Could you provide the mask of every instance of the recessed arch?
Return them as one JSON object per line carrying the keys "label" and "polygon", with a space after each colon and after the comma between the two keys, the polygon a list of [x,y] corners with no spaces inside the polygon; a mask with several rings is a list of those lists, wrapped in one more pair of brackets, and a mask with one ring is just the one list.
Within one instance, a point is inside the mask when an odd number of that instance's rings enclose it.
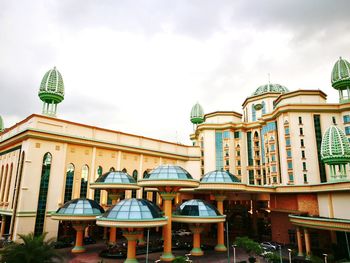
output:
{"label": "recessed arch", "polygon": [[89,168],[87,164],[86,164],[82,166],[81,177],[80,194],[80,198],[86,198],[87,196],[88,177],[89,172]]}

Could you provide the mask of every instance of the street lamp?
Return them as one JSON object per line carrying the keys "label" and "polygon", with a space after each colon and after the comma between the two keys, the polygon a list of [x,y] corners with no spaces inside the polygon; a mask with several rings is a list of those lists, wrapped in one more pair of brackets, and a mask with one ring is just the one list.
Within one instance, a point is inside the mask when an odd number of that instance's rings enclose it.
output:
{"label": "street lamp", "polygon": [[279,245],[280,261],[280,263],[283,263],[282,256],[282,252],[281,245]]}
{"label": "street lamp", "polygon": [[236,246],[238,246],[234,244],[233,246],[232,244],[233,252],[233,263],[236,263],[236,252],[235,254]]}
{"label": "street lamp", "polygon": [[323,254],[324,258],[324,262],[327,263],[327,260],[328,254],[324,253],[326,254]]}
{"label": "street lamp", "polygon": [[293,262],[292,261],[291,259],[291,255],[292,249],[288,249],[289,257],[289,263]]}

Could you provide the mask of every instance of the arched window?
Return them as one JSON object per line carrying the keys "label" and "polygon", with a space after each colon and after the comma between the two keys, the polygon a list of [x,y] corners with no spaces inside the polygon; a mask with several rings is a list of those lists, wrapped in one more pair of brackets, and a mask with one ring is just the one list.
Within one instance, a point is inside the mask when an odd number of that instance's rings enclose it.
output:
{"label": "arched window", "polygon": [[254,136],[255,138],[259,138],[258,132],[256,131],[255,130]]}
{"label": "arched window", "polygon": [[264,101],[263,100],[261,104],[262,106],[262,115],[266,114],[266,106]]}
{"label": "arched window", "polygon": [[256,121],[256,111],[254,106],[256,105],[252,104],[252,121]]}
{"label": "arched window", "polygon": [[[134,170],[132,174],[132,176],[137,183],[138,178],[138,174],[137,170]],[[135,198],[136,198],[136,190],[132,190],[132,196],[130,197]]]}
{"label": "arched window", "polygon": [[148,171],[146,169],[143,174],[143,178],[147,177],[148,173]]}
{"label": "arched window", "polygon": [[75,168],[73,164],[71,162],[69,165],[68,163],[66,174],[65,190],[64,195],[64,203],[72,199],[73,188],[74,176],[74,172]]}
{"label": "arched window", "polygon": [[87,165],[84,165],[82,168],[81,177],[81,181],[80,194],[80,198],[86,198],[87,196],[88,177],[89,169]]}
{"label": "arched window", "polygon": [[46,208],[47,196],[49,185],[50,174],[51,168],[52,156],[50,153],[46,153],[44,156],[43,160],[41,177],[39,193],[37,209],[37,210],[34,233],[35,236],[41,235],[43,233],[45,217],[46,217]]}
{"label": "arched window", "polygon": [[112,166],[109,170],[110,172],[114,172],[115,170],[114,166],[113,168]]}
{"label": "arched window", "polygon": [[[98,203],[100,203],[100,199],[101,191],[100,189],[95,189],[94,192],[94,200]],[[103,171],[102,167],[100,165],[97,169],[97,177],[101,176]]]}
{"label": "arched window", "polygon": [[7,182],[8,172],[8,165],[6,165],[4,176],[4,177],[1,187],[1,199],[2,203],[4,201],[5,193],[6,186]]}
{"label": "arched window", "polygon": [[127,173],[127,169],[125,167],[122,171],[122,172]]}
{"label": "arched window", "polygon": [[5,201],[6,202],[10,201],[9,200],[10,187],[11,181],[13,170],[13,163],[11,163],[10,170],[8,177],[6,188]]}

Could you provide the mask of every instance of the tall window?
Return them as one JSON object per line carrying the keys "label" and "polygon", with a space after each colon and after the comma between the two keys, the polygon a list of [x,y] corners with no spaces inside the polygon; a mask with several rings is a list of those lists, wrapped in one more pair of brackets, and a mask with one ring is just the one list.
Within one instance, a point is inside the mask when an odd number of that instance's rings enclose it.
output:
{"label": "tall window", "polygon": [[349,123],[350,121],[350,115],[344,115],[343,118],[343,122],[345,123]]}
{"label": "tall window", "polygon": [[2,201],[4,200],[5,186],[6,188],[7,179],[8,169],[8,165],[6,165],[5,172],[3,176],[3,180],[1,181],[3,181],[1,185],[1,198],[0,200]]}
{"label": "tall window", "polygon": [[255,106],[253,103],[252,108],[252,121],[256,121],[256,111],[254,106]]}
{"label": "tall window", "polygon": [[74,172],[75,168],[73,164],[71,163],[67,165],[66,179],[65,186],[64,199],[64,203],[72,199],[73,186],[74,178]]}
{"label": "tall window", "polygon": [[[138,178],[138,174],[137,170],[134,170],[132,174],[132,176],[137,183]],[[130,197],[135,198],[136,198],[136,190],[132,190],[132,196]]]}
{"label": "tall window", "polygon": [[303,128],[298,129],[300,130],[300,135],[303,135]]}
{"label": "tall window", "polygon": [[5,201],[6,202],[10,201],[9,200],[10,187],[12,174],[13,172],[13,163],[11,163],[10,170],[8,177],[6,188]]}
{"label": "tall window", "polygon": [[304,147],[304,140],[302,139],[300,140],[301,146],[302,147]]}
{"label": "tall window", "polygon": [[298,118],[299,124],[303,124],[302,119],[302,117],[300,115]]}
{"label": "tall window", "polygon": [[[100,203],[100,199],[101,191],[100,189],[95,189],[94,192],[94,201],[97,201],[95,202]],[[103,170],[101,166],[100,165],[97,169],[97,177],[101,176],[103,171]]]}
{"label": "tall window", "polygon": [[261,105],[262,103],[262,115],[266,114],[266,106],[264,101],[262,101]]}
{"label": "tall window", "polygon": [[50,174],[51,168],[52,156],[49,152],[44,155],[43,161],[41,177],[39,193],[37,209],[37,210],[34,233],[35,236],[41,235],[43,233],[45,217],[46,217],[46,210],[47,196],[49,185]]}
{"label": "tall window", "polygon": [[345,133],[346,135],[350,135],[350,126],[346,126],[345,129]]}
{"label": "tall window", "polygon": [[301,158],[303,158],[304,160],[305,156],[305,151],[303,149],[301,152]]}
{"label": "tall window", "polygon": [[82,167],[81,178],[80,194],[80,198],[86,198],[87,196],[88,177],[89,169],[87,165],[85,165]]}

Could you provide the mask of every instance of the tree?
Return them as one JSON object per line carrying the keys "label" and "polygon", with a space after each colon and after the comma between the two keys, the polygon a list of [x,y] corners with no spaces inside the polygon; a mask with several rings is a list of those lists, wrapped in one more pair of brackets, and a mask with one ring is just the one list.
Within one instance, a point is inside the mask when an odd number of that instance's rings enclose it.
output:
{"label": "tree", "polygon": [[245,250],[249,255],[250,256],[249,259],[250,262],[255,262],[255,258],[254,255],[258,255],[262,253],[262,249],[260,245],[260,244],[245,236],[246,237],[237,237],[235,243],[237,246]]}
{"label": "tree", "polygon": [[52,239],[45,241],[46,233],[38,236],[33,236],[35,234],[31,233],[26,235],[19,235],[20,239],[24,242],[20,243],[16,242],[11,244],[7,246],[0,252],[1,256],[0,262],[3,263],[46,263],[57,262],[53,260],[56,259],[60,262],[62,259],[60,255],[54,250],[54,243]]}

